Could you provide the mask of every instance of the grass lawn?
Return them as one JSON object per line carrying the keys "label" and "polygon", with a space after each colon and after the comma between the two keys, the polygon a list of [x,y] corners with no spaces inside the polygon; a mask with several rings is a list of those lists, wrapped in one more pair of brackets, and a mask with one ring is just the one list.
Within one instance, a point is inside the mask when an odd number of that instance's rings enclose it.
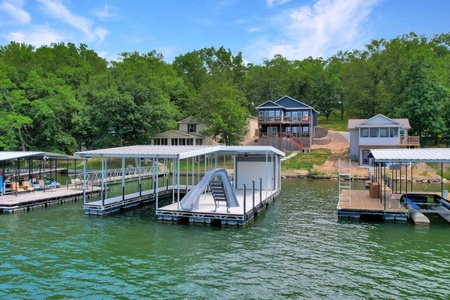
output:
{"label": "grass lawn", "polygon": [[318,120],[318,126],[321,127],[325,128],[329,130],[338,131],[348,131],[347,127],[348,125],[348,119],[344,114],[344,118],[342,121],[340,118],[340,113],[335,113],[337,114],[331,114],[327,122],[325,116],[321,115],[319,115]]}
{"label": "grass lawn", "polygon": [[281,167],[282,173],[288,173],[299,170],[308,170],[308,171],[312,169],[314,165],[323,165],[329,156],[332,154],[330,150],[325,148],[318,149],[313,149],[308,153],[299,153],[295,156],[285,161],[283,161]]}

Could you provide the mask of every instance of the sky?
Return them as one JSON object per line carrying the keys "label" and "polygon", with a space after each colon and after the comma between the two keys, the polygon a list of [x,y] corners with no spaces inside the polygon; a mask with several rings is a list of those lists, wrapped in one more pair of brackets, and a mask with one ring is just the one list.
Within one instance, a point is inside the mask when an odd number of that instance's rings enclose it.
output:
{"label": "sky", "polygon": [[312,57],[328,58],[340,51],[362,49],[373,40],[384,38],[388,40],[412,32],[429,37],[437,34],[450,32],[450,0],[127,0],[0,0],[0,45],[6,45],[13,41],[38,47],[61,42],[79,44],[83,43],[109,61],[118,59],[120,52],[134,52],[147,53],[154,50],[164,56],[165,61],[171,63],[176,56],[209,47],[230,49],[234,55],[241,51],[244,61],[259,64],[279,53],[290,60]]}

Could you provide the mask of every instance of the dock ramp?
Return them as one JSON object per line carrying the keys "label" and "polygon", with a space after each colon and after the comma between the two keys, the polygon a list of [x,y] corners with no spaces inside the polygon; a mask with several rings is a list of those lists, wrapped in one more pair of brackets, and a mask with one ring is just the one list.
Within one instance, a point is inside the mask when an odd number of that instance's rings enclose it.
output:
{"label": "dock ramp", "polygon": [[180,203],[183,210],[191,211],[192,210],[198,209],[198,205],[200,196],[206,191],[211,181],[218,182],[213,180],[216,176],[222,184],[225,193],[224,200],[227,204],[227,209],[230,207],[240,207],[238,202],[227,173],[225,169],[218,168],[211,171],[207,172],[197,185],[190,190],[183,198]]}

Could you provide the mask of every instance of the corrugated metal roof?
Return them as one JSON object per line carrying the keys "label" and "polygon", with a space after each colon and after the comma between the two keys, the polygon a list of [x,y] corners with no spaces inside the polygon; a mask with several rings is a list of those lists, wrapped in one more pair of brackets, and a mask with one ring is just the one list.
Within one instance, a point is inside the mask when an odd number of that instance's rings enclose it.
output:
{"label": "corrugated metal roof", "polygon": [[11,160],[13,160],[21,158],[37,156],[42,157],[46,153],[42,152],[24,151],[0,151],[0,161]]}
{"label": "corrugated metal roof", "polygon": [[371,149],[370,151],[376,162],[439,162],[450,163],[450,148],[422,148],[420,149]]}
{"label": "corrugated metal roof", "polygon": [[270,146],[166,146],[144,145],[133,146],[110,148],[97,150],[78,152],[73,155],[80,157],[127,157],[150,158],[167,158],[182,159],[207,154],[219,153],[217,154],[225,153],[229,155],[241,153],[254,154],[273,153],[284,156],[284,152]]}

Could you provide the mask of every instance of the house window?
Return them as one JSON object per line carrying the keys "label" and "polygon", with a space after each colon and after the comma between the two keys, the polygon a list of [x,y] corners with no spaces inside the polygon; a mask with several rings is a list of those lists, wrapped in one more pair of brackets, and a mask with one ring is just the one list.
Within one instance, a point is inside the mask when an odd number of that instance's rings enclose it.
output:
{"label": "house window", "polygon": [[186,139],[179,139],[179,145],[186,145]]}
{"label": "house window", "polygon": [[361,138],[365,138],[369,137],[369,129],[367,128],[361,128],[360,131],[360,136]]}
{"label": "house window", "polygon": [[389,129],[390,128],[380,128],[380,138],[384,138],[388,137]]}
{"label": "house window", "polygon": [[178,139],[176,138],[172,138],[171,141],[171,145],[176,145],[174,146],[178,145]]}
{"label": "house window", "polygon": [[370,137],[373,138],[378,137],[378,128],[370,128]]}
{"label": "house window", "polygon": [[196,131],[196,124],[188,124],[188,132],[191,133],[195,133]]}
{"label": "house window", "polygon": [[309,111],[304,111],[302,115],[302,120],[305,121],[309,121]]}
{"label": "house window", "polygon": [[194,139],[191,138],[187,139],[187,145],[193,145],[193,140]]}
{"label": "house window", "polygon": [[388,136],[393,137],[398,137],[398,128],[390,128],[390,132],[389,130],[390,135]]}
{"label": "house window", "polygon": [[196,145],[201,146],[199,145],[203,145],[203,139],[196,139]]}
{"label": "house window", "polygon": [[259,119],[260,121],[264,121],[264,111],[259,111]]}
{"label": "house window", "polygon": [[309,135],[309,127],[307,126],[302,126],[302,136],[304,137],[308,137]]}

